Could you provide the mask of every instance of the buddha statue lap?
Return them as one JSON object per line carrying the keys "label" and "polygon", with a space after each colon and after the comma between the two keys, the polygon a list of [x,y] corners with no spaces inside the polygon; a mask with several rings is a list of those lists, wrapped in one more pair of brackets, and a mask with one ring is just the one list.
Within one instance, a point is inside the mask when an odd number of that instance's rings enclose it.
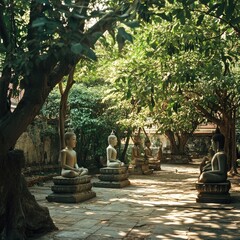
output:
{"label": "buddha statue lap", "polygon": [[79,176],[87,175],[88,174],[88,170],[87,168],[79,167],[77,163],[77,155],[75,150],[74,149],[76,145],[76,137],[75,133],[71,132],[67,132],[66,134],[65,132],[65,142],[66,146],[63,150],[62,149],[60,154],[61,166],[62,170],[61,171],[61,176],[68,178],[73,178]]}
{"label": "buddha statue lap", "polygon": [[117,159],[117,152],[115,148],[115,147],[117,144],[117,139],[116,135],[112,132],[108,137],[108,142],[109,144],[106,150],[107,154],[107,167],[114,168],[119,168],[125,165],[124,164],[124,163]]}

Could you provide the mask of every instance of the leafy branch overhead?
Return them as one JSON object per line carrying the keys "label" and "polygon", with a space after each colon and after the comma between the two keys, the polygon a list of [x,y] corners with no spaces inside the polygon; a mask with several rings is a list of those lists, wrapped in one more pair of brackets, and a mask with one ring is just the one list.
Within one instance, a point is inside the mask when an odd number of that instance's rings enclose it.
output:
{"label": "leafy branch overhead", "polygon": [[[83,0],[73,1],[67,0],[61,1],[39,0],[9,2],[1,0],[0,5],[0,64],[2,72],[0,80],[0,93],[2,97],[0,100],[0,118],[10,112],[8,99],[10,99],[8,88],[10,83],[13,91],[23,89],[25,90],[21,100],[23,104],[19,104],[15,110],[14,114],[21,117],[18,118],[19,130],[17,135],[12,139],[11,146],[15,142],[17,138],[21,133],[21,129],[25,129],[39,111],[46,98],[55,85],[59,83],[65,75],[68,75],[72,67],[76,65],[80,59],[96,60],[97,58],[94,50],[96,42],[103,36],[106,31],[111,31],[117,28],[117,22],[122,22],[132,24],[138,1],[121,1],[121,5],[116,1],[99,1]],[[118,37],[131,42],[131,37],[123,28],[120,27]],[[30,112],[34,109],[32,116],[24,120],[21,112],[29,107],[26,111]],[[14,119],[11,114],[6,121],[10,120],[14,125]]]}

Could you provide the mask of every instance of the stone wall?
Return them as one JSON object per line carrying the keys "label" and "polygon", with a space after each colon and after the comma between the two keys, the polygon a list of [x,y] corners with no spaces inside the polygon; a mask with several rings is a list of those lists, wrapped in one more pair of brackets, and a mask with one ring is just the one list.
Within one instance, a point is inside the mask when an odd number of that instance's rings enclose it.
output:
{"label": "stone wall", "polygon": [[48,134],[42,129],[37,125],[30,125],[27,130],[27,131],[22,134],[15,145],[15,149],[20,149],[24,151],[25,159],[25,168],[33,168],[41,170],[42,169],[46,169],[48,165],[58,165],[59,149],[59,145],[57,131],[56,134]]}

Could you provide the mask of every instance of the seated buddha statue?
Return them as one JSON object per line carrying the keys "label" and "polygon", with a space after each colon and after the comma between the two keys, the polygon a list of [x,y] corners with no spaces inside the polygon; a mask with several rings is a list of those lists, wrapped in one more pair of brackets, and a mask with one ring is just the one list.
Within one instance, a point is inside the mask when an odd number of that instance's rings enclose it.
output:
{"label": "seated buddha statue", "polygon": [[73,178],[79,176],[86,175],[88,174],[88,170],[87,168],[79,167],[77,163],[77,155],[75,150],[74,149],[76,145],[76,137],[75,133],[71,132],[66,132],[65,135],[65,142],[66,146],[63,150],[62,149],[60,154],[61,166],[62,170],[61,171],[61,175],[64,177],[69,178]]}
{"label": "seated buddha statue", "polygon": [[210,167],[211,168],[204,169],[200,175],[199,178],[199,182],[206,183],[217,183],[226,182],[227,178],[228,165],[227,164],[227,157],[225,153],[224,152],[224,138],[223,133],[222,135],[218,129],[217,129],[215,134],[213,135],[212,140],[212,147],[215,152],[211,160]]}
{"label": "seated buddha statue", "polygon": [[112,132],[108,137],[108,144],[109,144],[106,150],[107,154],[107,167],[116,168],[118,168],[124,165],[124,163],[117,159],[117,149],[116,151],[115,147],[117,144],[117,139],[116,135]]}
{"label": "seated buddha statue", "polygon": [[132,150],[132,164],[136,165],[147,162],[144,157],[144,155],[142,155],[140,147],[141,140],[139,136],[137,135],[135,135],[133,139],[133,143],[134,143]]}
{"label": "seated buddha statue", "polygon": [[149,139],[147,138],[145,141],[145,146],[144,151],[145,155],[145,159],[147,159],[150,164],[154,164],[154,163],[158,165],[158,169],[161,170],[160,163],[160,162],[162,158],[162,150],[161,146],[159,147],[158,152],[156,157],[154,156],[153,155],[152,149],[149,147],[151,147],[151,143]]}
{"label": "seated buddha statue", "polygon": [[154,159],[152,151],[151,147],[150,149],[151,143],[149,139],[146,139],[145,142],[145,146],[144,150],[145,156],[147,159],[152,160]]}

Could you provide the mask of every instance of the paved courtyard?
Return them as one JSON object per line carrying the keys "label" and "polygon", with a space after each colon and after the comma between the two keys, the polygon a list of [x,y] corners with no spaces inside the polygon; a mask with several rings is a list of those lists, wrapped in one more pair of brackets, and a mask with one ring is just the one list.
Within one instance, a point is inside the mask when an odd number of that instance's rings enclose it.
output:
{"label": "paved courtyard", "polygon": [[[85,239],[89,240],[120,239],[147,239],[180,240],[184,239],[201,240],[209,240],[213,239],[220,240],[240,240],[240,188],[238,179],[230,179],[232,183],[231,195],[234,201],[230,204],[200,204],[195,201],[197,193],[195,189],[195,184],[199,172],[197,164],[185,165],[163,165],[162,166],[163,170],[147,176],[130,175],[129,179],[131,183],[131,185],[122,189],[93,188],[97,195],[97,197],[82,203],[74,204],[70,204],[50,203],[46,201],[46,196],[51,193],[52,182],[48,181],[42,186],[34,186],[30,188],[33,193],[40,204],[49,207],[50,214],[59,230],[34,239],[45,240],[56,240]],[[92,182],[98,181],[97,176],[93,176]]]}

